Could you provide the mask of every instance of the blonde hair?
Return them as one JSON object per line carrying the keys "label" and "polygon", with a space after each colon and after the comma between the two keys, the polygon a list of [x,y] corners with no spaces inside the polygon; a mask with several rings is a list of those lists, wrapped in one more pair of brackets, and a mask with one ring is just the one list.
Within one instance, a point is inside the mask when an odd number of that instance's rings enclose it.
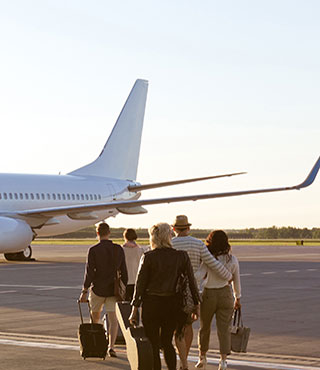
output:
{"label": "blonde hair", "polygon": [[150,238],[149,238],[151,246],[152,249],[161,248],[172,248],[171,237],[172,233],[170,225],[166,223],[159,223],[157,224],[152,226],[149,230],[149,232]]}

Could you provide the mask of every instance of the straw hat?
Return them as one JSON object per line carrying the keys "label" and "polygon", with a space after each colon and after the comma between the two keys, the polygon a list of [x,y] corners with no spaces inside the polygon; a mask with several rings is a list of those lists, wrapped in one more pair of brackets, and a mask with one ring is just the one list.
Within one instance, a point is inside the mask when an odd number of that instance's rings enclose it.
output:
{"label": "straw hat", "polygon": [[185,228],[191,226],[191,225],[188,221],[188,220],[187,216],[183,215],[178,215],[175,220],[172,226],[176,228]]}

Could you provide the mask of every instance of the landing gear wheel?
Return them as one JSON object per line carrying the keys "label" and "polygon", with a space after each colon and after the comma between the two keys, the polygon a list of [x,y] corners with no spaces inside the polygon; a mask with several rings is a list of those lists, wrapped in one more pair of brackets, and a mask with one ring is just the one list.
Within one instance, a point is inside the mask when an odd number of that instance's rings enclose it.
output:
{"label": "landing gear wheel", "polygon": [[9,261],[28,261],[32,260],[31,255],[32,257],[32,250],[31,246],[28,246],[25,250],[20,252],[14,253],[6,253],[4,254],[5,258]]}
{"label": "landing gear wheel", "polygon": [[30,260],[32,255],[32,250],[31,246],[28,246],[25,250],[19,253],[18,253],[20,257],[21,255],[21,260]]}

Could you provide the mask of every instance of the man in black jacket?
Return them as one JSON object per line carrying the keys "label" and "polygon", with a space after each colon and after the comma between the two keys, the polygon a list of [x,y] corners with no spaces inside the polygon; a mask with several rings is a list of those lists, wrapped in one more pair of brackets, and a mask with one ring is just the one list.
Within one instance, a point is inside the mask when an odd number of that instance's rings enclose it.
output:
{"label": "man in black jacket", "polygon": [[94,323],[98,323],[100,319],[101,313],[104,305],[107,313],[109,328],[109,342],[108,355],[111,357],[116,357],[114,346],[118,331],[118,323],[115,312],[115,307],[116,299],[114,295],[114,281],[117,269],[121,271],[121,279],[126,286],[128,278],[124,252],[121,246],[113,243],[109,238],[110,234],[109,225],[102,221],[98,226],[96,231],[99,239],[99,243],[91,247],[88,252],[83,288],[79,300],[86,303],[88,290],[90,287],[89,299],[92,317]]}

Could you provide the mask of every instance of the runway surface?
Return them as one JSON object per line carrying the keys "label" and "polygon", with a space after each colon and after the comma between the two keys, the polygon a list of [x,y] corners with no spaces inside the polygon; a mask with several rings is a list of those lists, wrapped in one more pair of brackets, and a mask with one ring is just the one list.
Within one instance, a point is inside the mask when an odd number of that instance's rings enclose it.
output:
{"label": "runway surface", "polygon": [[[0,257],[0,370],[27,369],[86,369],[90,363],[90,369],[129,369],[124,346],[118,346],[119,359],[113,359],[84,361],[80,358],[76,334],[79,323],[78,305],[76,301],[80,292],[83,278],[85,258],[88,246],[51,245],[33,246],[35,262],[8,262]],[[319,318],[320,298],[320,246],[289,246],[234,246],[233,251],[240,261],[242,287],[243,295],[242,299],[244,324],[252,329],[247,354],[234,354],[230,356],[228,368],[242,370],[254,369],[301,370],[320,369],[320,322]],[[218,357],[216,331],[213,325],[210,346],[209,365],[207,369],[216,369]],[[190,369],[195,364],[197,354],[195,336],[190,358]],[[197,333],[198,324],[194,324]]]}

